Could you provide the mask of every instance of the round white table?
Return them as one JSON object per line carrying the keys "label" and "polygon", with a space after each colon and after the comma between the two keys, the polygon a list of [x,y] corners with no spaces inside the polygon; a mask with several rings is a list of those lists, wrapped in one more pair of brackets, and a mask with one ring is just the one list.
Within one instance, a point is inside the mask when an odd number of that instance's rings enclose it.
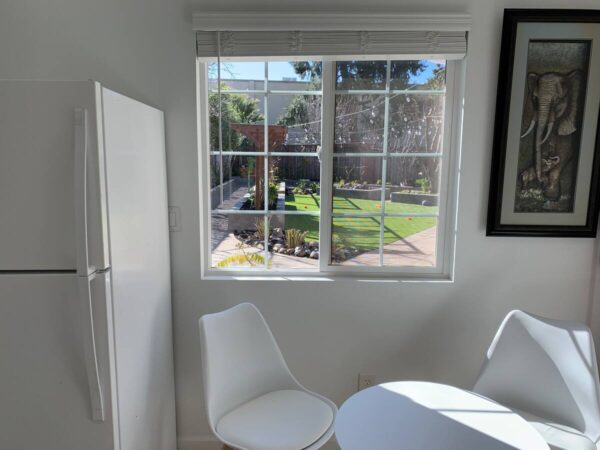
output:
{"label": "round white table", "polygon": [[379,385],[360,391],[348,399],[340,409],[335,422],[335,432],[337,440],[342,450],[518,450],[549,450],[548,446],[539,433],[521,417],[507,408],[479,395],[450,386],[425,382],[394,382]]}

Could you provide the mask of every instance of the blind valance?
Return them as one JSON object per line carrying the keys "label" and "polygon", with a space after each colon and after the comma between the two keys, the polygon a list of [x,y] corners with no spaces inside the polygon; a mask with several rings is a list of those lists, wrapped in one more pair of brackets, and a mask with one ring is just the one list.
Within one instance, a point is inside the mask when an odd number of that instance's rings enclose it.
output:
{"label": "blind valance", "polygon": [[290,60],[307,59],[311,57],[325,56],[352,59],[371,59],[393,57],[404,58],[461,59],[465,56],[467,48],[467,37],[465,31],[319,31],[306,30],[302,31],[197,31],[197,57],[207,60],[219,57],[224,61],[231,60],[258,59],[262,57],[279,57]]}

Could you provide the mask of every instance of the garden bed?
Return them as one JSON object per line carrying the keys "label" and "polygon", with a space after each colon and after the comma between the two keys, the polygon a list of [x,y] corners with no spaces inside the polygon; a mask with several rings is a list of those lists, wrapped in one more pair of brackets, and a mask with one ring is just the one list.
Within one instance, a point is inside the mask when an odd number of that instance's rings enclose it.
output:
{"label": "garden bed", "polygon": [[[268,241],[268,251],[270,252],[299,257],[304,257],[314,259],[319,259],[319,243],[315,241],[304,242],[303,238],[291,245],[288,240],[286,232],[280,227],[270,227],[270,235]],[[261,249],[264,249],[264,236],[263,236],[252,228],[234,232],[235,237],[243,244]]]}
{"label": "garden bed", "polygon": [[[333,194],[340,197],[347,198],[353,198],[369,200],[380,200],[382,187],[379,185],[359,185],[355,187],[340,187],[334,186],[334,190]],[[389,199],[391,188],[386,186],[385,199]]]}
{"label": "garden bed", "polygon": [[[254,229],[257,218],[257,215],[245,214],[230,214],[228,218],[228,231],[235,231]],[[273,210],[280,211],[285,210],[285,182],[280,182],[278,189],[276,208]],[[231,208],[235,210],[252,210],[250,198],[251,194],[247,193]],[[284,228],[285,224],[285,215],[273,215],[270,222],[272,227]],[[256,210],[257,214],[262,218],[262,210]]]}
{"label": "garden bed", "polygon": [[391,195],[391,201],[395,203],[403,203],[420,205],[425,206],[438,206],[439,202],[439,195],[437,194],[418,193],[408,192],[392,192]]}

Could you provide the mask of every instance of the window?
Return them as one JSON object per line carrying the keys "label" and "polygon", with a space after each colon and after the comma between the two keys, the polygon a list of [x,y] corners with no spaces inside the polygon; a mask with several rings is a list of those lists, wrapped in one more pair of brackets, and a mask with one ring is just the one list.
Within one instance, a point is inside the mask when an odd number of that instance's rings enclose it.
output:
{"label": "window", "polygon": [[425,276],[448,275],[452,261],[457,165],[457,118],[454,89],[458,62],[435,55],[427,58],[357,58],[327,57],[286,60],[281,57],[200,58],[198,63],[200,148],[203,171],[203,259],[206,274],[232,273],[286,274],[359,273]]}

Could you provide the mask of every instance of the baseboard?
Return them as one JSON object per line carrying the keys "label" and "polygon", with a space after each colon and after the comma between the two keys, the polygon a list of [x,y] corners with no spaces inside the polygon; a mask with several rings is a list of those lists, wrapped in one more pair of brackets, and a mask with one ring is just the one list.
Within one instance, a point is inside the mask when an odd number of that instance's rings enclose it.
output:
{"label": "baseboard", "polygon": [[[178,450],[221,450],[222,445],[212,434],[207,436],[200,436],[192,438],[182,438],[178,439]],[[339,450],[339,447],[333,436],[322,448],[322,450]]]}
{"label": "baseboard", "polygon": [[178,439],[178,450],[220,450],[222,446],[217,439],[211,435],[209,436],[200,436],[192,438],[182,438]]}

